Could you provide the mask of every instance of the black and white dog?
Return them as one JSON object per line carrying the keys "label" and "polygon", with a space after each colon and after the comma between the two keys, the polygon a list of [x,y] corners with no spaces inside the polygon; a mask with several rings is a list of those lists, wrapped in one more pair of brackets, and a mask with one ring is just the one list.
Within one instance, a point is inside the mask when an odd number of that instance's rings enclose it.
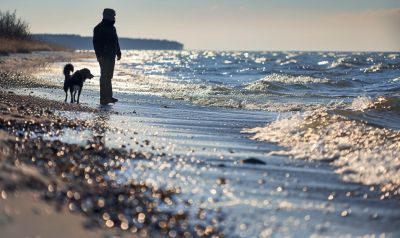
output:
{"label": "black and white dog", "polygon": [[[65,102],[67,101],[68,89],[69,89],[71,96],[71,103],[75,103],[73,102],[79,103],[79,100],[83,85],[86,79],[91,79],[94,77],[91,73],[89,69],[85,68],[80,70],[77,70],[72,76],[71,74],[74,70],[74,68],[72,64],[66,64],[63,71],[65,77],[64,84],[64,90],[66,95],[65,98]],[[76,94],[78,91],[78,96],[76,100]]]}

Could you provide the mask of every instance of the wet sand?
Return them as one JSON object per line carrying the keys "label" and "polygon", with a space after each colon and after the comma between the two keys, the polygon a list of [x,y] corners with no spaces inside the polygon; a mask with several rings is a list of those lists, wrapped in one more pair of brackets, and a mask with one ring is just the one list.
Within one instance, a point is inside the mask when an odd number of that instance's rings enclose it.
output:
{"label": "wet sand", "polygon": [[[98,229],[86,229],[84,226],[86,219],[81,215],[71,213],[65,208],[55,206],[51,203],[43,199],[44,193],[53,182],[51,176],[43,174],[39,168],[28,163],[23,160],[31,158],[16,156],[13,152],[21,137],[15,134],[16,130],[26,130],[31,129],[35,130],[41,128],[45,130],[55,125],[62,126],[76,126],[76,124],[53,116],[50,110],[60,109],[65,110],[95,111],[86,107],[79,107],[75,105],[66,105],[56,102],[28,96],[23,96],[15,95],[13,92],[0,90],[0,111],[1,115],[0,120],[0,159],[0,188],[1,192],[0,215],[0,228],[2,236],[7,237],[101,237],[112,236],[116,232],[111,232]],[[31,151],[26,148],[28,154],[33,154],[39,151]],[[27,144],[25,140],[22,144]]]}
{"label": "wet sand", "polygon": [[[83,145],[71,144],[56,140],[50,141],[46,140],[46,136],[57,137],[66,129],[77,131],[89,130],[94,134],[98,134],[107,129],[107,125],[102,123],[102,117],[95,121],[90,121],[83,119],[69,119],[56,113],[101,113],[99,109],[26,95],[17,95],[9,88],[17,88],[31,84],[33,77],[19,73],[13,69],[2,73],[2,88],[0,92],[0,145],[0,186],[2,198],[1,215],[5,220],[0,226],[1,233],[12,237],[29,236],[52,237],[57,232],[63,232],[58,227],[63,226],[65,230],[73,230],[62,233],[61,237],[97,237],[101,236],[146,237],[158,237],[167,234],[190,237],[198,232],[208,236],[219,234],[212,226],[191,226],[186,223],[186,212],[160,211],[157,205],[168,207],[175,205],[173,196],[180,192],[173,189],[159,189],[139,181],[121,184],[114,180],[114,172],[121,169],[123,163],[128,160],[145,160],[150,156],[137,151],[107,148],[101,136],[94,135],[92,139]],[[41,84],[34,81],[31,90],[36,91],[38,87],[52,88]],[[31,222],[31,218],[45,210],[46,214]],[[25,227],[15,232],[15,227]],[[25,203],[18,207],[18,202]],[[53,219],[47,223],[45,219]],[[74,223],[68,223],[72,218]],[[30,81],[18,80],[22,78]]]}
{"label": "wet sand", "polygon": [[[22,88],[13,91],[19,94],[31,94],[39,97],[26,97],[33,105],[19,104],[18,96],[3,90],[3,98],[14,97],[9,104],[2,104],[1,109],[2,120],[0,129],[9,136],[2,136],[2,153],[9,155],[4,163],[14,167],[24,163],[38,170],[46,177],[42,187],[35,188],[46,203],[82,214],[95,227],[114,227],[136,233],[175,237],[208,236],[222,232],[225,237],[330,237],[376,235],[399,236],[400,200],[395,196],[383,196],[377,187],[344,182],[327,162],[293,160],[285,156],[268,154],[279,149],[278,145],[250,140],[248,135],[239,133],[243,129],[264,125],[266,121],[273,121],[278,115],[274,113],[232,109],[209,108],[157,97],[124,93],[115,93],[120,103],[107,107],[98,107],[98,91],[85,90],[81,100],[85,108],[62,103],[64,93],[58,88],[39,87],[34,89]],[[32,100],[43,100],[50,103],[49,110],[32,109],[36,103]],[[34,123],[28,121],[33,118],[38,121]],[[36,111],[29,115],[30,110]]]}
{"label": "wet sand", "polygon": [[[20,190],[35,189],[35,195],[54,205],[56,210],[67,210],[84,214],[88,220],[84,225],[90,227],[117,228],[127,234],[136,234],[153,237],[171,232],[176,235],[194,234],[198,232],[209,235],[218,233],[212,226],[205,227],[201,226],[195,227],[189,226],[186,221],[186,213],[182,211],[159,211],[158,206],[170,207],[175,205],[174,196],[180,192],[176,188],[160,189],[144,183],[133,181],[121,184],[114,179],[116,171],[120,171],[127,160],[149,160],[151,155],[137,151],[110,148],[106,147],[101,133],[108,128],[99,117],[96,121],[80,119],[70,119],[55,115],[54,111],[58,110],[86,113],[101,113],[97,109],[62,103],[31,96],[23,96],[8,92],[0,91],[0,110],[2,116],[0,120],[2,150],[1,151],[1,178],[0,183],[3,194],[12,194],[9,198],[20,197]],[[45,136],[58,137],[67,129],[77,131],[89,130],[93,133],[93,137],[83,145],[65,143],[58,140],[47,141]],[[5,224],[4,230],[9,231],[15,223]],[[14,209],[11,203],[5,203],[5,210]],[[26,235],[35,231],[28,228]],[[15,222],[28,220],[20,220],[16,216]],[[69,212],[63,212],[68,218]],[[44,236],[49,233],[39,233]],[[78,230],[84,233],[83,228]]]}

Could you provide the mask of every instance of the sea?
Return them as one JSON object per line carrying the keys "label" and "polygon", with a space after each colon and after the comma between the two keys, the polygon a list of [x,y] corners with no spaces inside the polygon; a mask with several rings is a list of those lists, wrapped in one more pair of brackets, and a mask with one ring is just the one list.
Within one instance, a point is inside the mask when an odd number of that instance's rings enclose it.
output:
{"label": "sea", "polygon": [[[106,134],[108,146],[136,150],[146,150],[154,155],[150,161],[129,161],[124,170],[118,172],[120,182],[131,180],[148,183],[160,188],[179,187],[182,192],[177,198],[178,208],[191,214],[193,224],[213,224],[220,228],[227,237],[327,237],[379,235],[398,238],[400,219],[400,52],[313,52],[197,51],[184,50],[180,51],[123,51],[122,59],[116,63],[113,81],[114,96],[121,100],[109,108],[113,113],[107,119],[110,129]],[[98,95],[100,70],[95,58],[72,61],[76,69],[89,68],[96,77],[85,83],[81,103],[100,108]],[[36,76],[62,86],[62,67],[66,62],[56,62]],[[61,139],[70,143],[85,143],[91,136],[89,132],[66,131]],[[60,86],[60,90],[42,89],[39,93],[43,96],[62,101],[64,96]],[[71,115],[60,111],[60,115],[97,120],[96,116],[79,113]],[[138,147],[136,141],[148,141],[152,146]]]}

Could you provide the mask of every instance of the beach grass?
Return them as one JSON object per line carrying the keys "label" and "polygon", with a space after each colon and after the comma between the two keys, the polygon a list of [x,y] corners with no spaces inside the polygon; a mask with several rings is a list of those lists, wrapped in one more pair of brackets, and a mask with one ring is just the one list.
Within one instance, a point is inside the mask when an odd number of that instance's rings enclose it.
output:
{"label": "beach grass", "polygon": [[0,37],[0,55],[7,55],[13,53],[30,53],[36,51],[68,51],[70,50],[66,48],[61,46],[54,45],[39,41],[30,39],[18,39],[14,38]]}
{"label": "beach grass", "polygon": [[17,16],[16,11],[12,12],[8,11],[0,11],[0,55],[7,55],[11,53],[30,53],[34,51],[63,51],[68,50],[64,47],[58,46],[39,41],[33,39],[30,31],[29,30],[30,27],[28,22]]}

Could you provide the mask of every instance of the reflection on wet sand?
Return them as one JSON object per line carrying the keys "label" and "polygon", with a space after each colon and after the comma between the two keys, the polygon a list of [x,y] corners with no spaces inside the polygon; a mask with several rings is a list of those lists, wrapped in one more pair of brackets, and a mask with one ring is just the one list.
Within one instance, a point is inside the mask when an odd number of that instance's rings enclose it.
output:
{"label": "reflection on wet sand", "polygon": [[99,112],[95,114],[93,121],[93,123],[95,126],[93,132],[93,143],[97,144],[101,146],[106,147],[106,131],[107,131],[109,127],[110,113],[112,113],[112,107],[110,106],[100,106],[99,108]]}

